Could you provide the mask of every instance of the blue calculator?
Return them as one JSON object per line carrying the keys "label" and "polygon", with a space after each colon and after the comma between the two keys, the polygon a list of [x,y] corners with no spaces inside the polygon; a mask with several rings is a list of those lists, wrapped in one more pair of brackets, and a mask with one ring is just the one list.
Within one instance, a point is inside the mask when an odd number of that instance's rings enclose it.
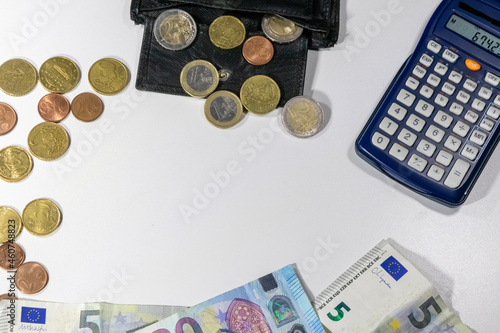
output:
{"label": "blue calculator", "polygon": [[418,193],[448,206],[458,206],[464,202],[499,141],[500,93],[500,0],[443,0],[429,22],[414,52],[401,68],[358,138],[356,142],[356,150],[359,156],[388,176]]}

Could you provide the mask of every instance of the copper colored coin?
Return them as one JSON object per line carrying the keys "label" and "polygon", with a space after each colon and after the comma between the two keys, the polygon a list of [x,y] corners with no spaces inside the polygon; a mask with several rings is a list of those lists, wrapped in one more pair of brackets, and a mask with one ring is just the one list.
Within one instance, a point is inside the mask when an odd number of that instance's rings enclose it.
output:
{"label": "copper colored coin", "polygon": [[253,36],[246,40],[243,46],[242,52],[244,57],[250,64],[258,66],[266,64],[271,60],[274,54],[274,49],[272,44],[267,38],[260,36]]}
{"label": "copper colored coin", "polygon": [[40,264],[36,262],[27,262],[19,266],[15,274],[15,282],[16,286],[22,293],[27,294],[34,294],[39,292],[44,289],[48,282],[48,274],[45,268]]}
{"label": "copper colored coin", "polygon": [[17,115],[14,109],[9,105],[5,103],[0,103],[0,135],[2,135],[6,134],[12,130],[15,125],[17,121]]}
{"label": "copper colored coin", "polygon": [[96,95],[91,93],[82,93],[74,98],[71,104],[71,109],[75,117],[80,120],[86,122],[91,122],[97,119],[102,114],[104,107],[102,100]]}
{"label": "copper colored coin", "polygon": [[0,297],[0,301],[8,299],[13,300],[18,300],[18,298],[16,296],[12,295],[12,296],[8,294],[1,294]]}
{"label": "copper colored coin", "polygon": [[16,243],[6,242],[0,246],[0,267],[5,270],[12,270],[17,269],[20,265],[24,263],[25,259],[25,253],[22,247]]}
{"label": "copper colored coin", "polygon": [[67,117],[70,111],[70,104],[68,100],[62,95],[54,93],[49,94],[41,98],[38,105],[38,111],[40,115],[45,121],[58,123]]}

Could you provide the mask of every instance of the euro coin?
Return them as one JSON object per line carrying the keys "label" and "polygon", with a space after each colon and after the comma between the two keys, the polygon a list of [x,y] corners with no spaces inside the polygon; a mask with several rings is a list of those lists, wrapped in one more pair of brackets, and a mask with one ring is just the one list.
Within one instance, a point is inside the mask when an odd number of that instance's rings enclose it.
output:
{"label": "euro coin", "polygon": [[179,9],[170,9],[161,13],[155,21],[153,30],[156,41],[163,47],[166,49],[174,51],[185,49],[195,40],[197,33],[197,26],[192,16],[188,13]]}
{"label": "euro coin", "polygon": [[47,271],[44,266],[36,262],[26,262],[21,265],[17,270],[14,277],[15,279],[15,284],[18,290],[25,294],[35,294],[39,292],[45,288],[48,282],[48,275]]}
{"label": "euro coin", "polygon": [[55,231],[59,227],[61,220],[61,213],[59,207],[52,201],[48,199],[37,199],[30,202],[22,212],[23,224],[26,230],[35,235],[40,236],[48,235]]}
{"label": "euro coin", "polygon": [[69,136],[65,129],[59,124],[49,122],[45,122],[35,126],[30,132],[28,136],[28,148],[35,157],[45,161],[50,161],[58,159],[65,154],[69,147]]}
{"label": "euro coin", "polygon": [[68,100],[64,96],[59,94],[52,93],[46,95],[42,97],[38,104],[38,112],[42,119],[48,122],[59,122],[65,119],[68,115],[70,111],[70,104]]}
{"label": "euro coin", "polygon": [[71,109],[74,116],[79,120],[85,122],[91,122],[99,118],[103,111],[104,105],[101,99],[97,95],[90,93],[82,93],[74,98],[71,104]]}
{"label": "euro coin", "polygon": [[15,241],[22,230],[23,226],[22,222],[21,217],[17,212],[17,211],[10,207],[0,206],[0,242],[3,243],[10,241],[10,240]]}
{"label": "euro coin", "polygon": [[219,81],[219,74],[215,66],[207,61],[201,60],[196,60],[186,64],[181,72],[180,79],[182,88],[190,95],[197,98],[202,98],[207,96],[213,92],[217,88]]}
{"label": "euro coin", "polygon": [[323,127],[325,118],[323,109],[319,103],[313,99],[305,96],[297,96],[288,101],[283,108],[282,113],[282,123],[287,131],[294,136],[301,138],[308,138],[318,133]]}
{"label": "euro coin", "polygon": [[17,300],[18,298],[12,294],[3,294],[1,295],[0,296],[0,301],[5,300]]}
{"label": "euro coin", "polygon": [[241,119],[243,115],[243,107],[239,98],[234,93],[227,91],[217,91],[208,97],[205,103],[204,110],[207,120],[216,127],[224,129],[229,128],[237,124]]}
{"label": "euro coin", "polygon": [[44,62],[40,68],[40,82],[45,89],[50,92],[62,94],[67,93],[75,88],[79,82],[81,77],[81,73],[79,67],[71,60],[65,57],[53,57]]}
{"label": "euro coin", "polygon": [[281,97],[280,89],[276,82],[268,76],[260,75],[256,75],[246,80],[243,84],[240,91],[240,96],[243,106],[249,111],[256,114],[266,114],[277,108]]}
{"label": "euro coin", "polygon": [[13,129],[17,122],[17,115],[14,109],[9,105],[5,103],[0,103],[0,135],[4,135],[8,133]]}
{"label": "euro coin", "polygon": [[6,242],[0,246],[0,267],[5,270],[13,270],[18,268],[25,260],[25,252],[22,247],[18,244],[14,242]]}
{"label": "euro coin", "polygon": [[24,149],[20,147],[16,146],[10,146],[0,150],[0,179],[1,179],[7,182],[18,182],[26,178],[31,173],[33,166],[33,161],[31,155]]}
{"label": "euro coin", "polygon": [[38,73],[35,67],[29,62],[23,59],[12,59],[3,63],[0,67],[0,89],[7,94],[13,96],[22,96],[27,94],[34,89],[38,81]]}
{"label": "euro coin", "polygon": [[279,16],[273,15],[265,15],[262,21],[261,26],[264,33],[269,39],[273,41],[281,44],[285,43],[289,43],[295,40],[300,37],[303,31],[303,28],[299,26],[294,22]]}
{"label": "euro coin", "polygon": [[244,40],[246,35],[246,31],[245,27],[241,21],[237,18],[233,16],[228,15],[224,16],[221,16],[213,21],[209,28],[209,35],[211,40],[214,45],[222,49],[231,49],[236,47],[242,44]]}
{"label": "euro coin", "polygon": [[89,82],[91,86],[97,93],[109,96],[118,94],[126,88],[130,79],[130,75],[127,67],[123,63],[116,59],[110,58],[105,58],[97,61],[90,68],[88,75]]}
{"label": "euro coin", "polygon": [[258,66],[266,64],[271,60],[274,54],[274,49],[272,44],[267,38],[260,36],[253,36],[246,40],[243,46],[242,52],[244,57],[250,64]]}

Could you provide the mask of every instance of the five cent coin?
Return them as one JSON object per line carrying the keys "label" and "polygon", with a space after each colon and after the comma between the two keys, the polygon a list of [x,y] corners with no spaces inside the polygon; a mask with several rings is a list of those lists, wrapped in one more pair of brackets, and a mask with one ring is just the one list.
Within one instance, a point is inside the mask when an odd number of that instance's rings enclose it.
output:
{"label": "five cent coin", "polygon": [[265,114],[270,112],[277,108],[281,97],[280,90],[276,82],[267,76],[261,75],[256,75],[246,80],[243,84],[240,91],[240,97],[244,107],[249,111],[256,114]]}
{"label": "five cent coin", "polygon": [[90,68],[88,76],[89,82],[93,89],[100,94],[105,95],[116,95],[125,89],[129,82],[130,77],[128,69],[123,63],[116,59],[112,58],[105,58],[97,61]]}
{"label": "five cent coin", "polygon": [[225,49],[231,49],[236,47],[242,44],[244,40],[246,35],[246,31],[245,27],[241,21],[237,18],[233,16],[227,15],[225,16],[221,16],[213,21],[209,28],[209,35],[211,40],[213,44],[220,48]]}
{"label": "five cent coin", "polygon": [[8,242],[0,245],[0,267],[5,270],[13,270],[18,268],[25,260],[25,252],[19,244],[15,243]]}
{"label": "five cent coin", "polygon": [[76,87],[80,80],[81,75],[80,70],[76,63],[69,59],[64,57],[53,57],[44,62],[40,68],[40,82],[44,88],[50,92],[62,94],[71,91]]}
{"label": "five cent coin", "polygon": [[260,36],[253,36],[246,40],[243,46],[242,52],[244,57],[250,64],[258,66],[266,64],[271,60],[274,54],[274,49],[272,44],[267,38]]}
{"label": "five cent coin", "polygon": [[37,199],[30,202],[24,209],[22,214],[24,227],[31,233],[38,236],[45,236],[55,231],[61,223],[61,213],[59,207],[52,201],[48,199]]}
{"label": "five cent coin", "polygon": [[10,96],[21,96],[25,95],[34,89],[38,81],[38,74],[36,68],[29,62],[23,59],[12,59],[7,61],[0,66],[0,89]]}
{"label": "five cent coin", "polygon": [[[13,239],[16,239],[22,230],[23,224],[20,216],[17,211],[10,207],[0,206],[0,242],[3,243]],[[13,230],[14,232],[9,233],[9,230]]]}
{"label": "five cent coin", "polygon": [[190,95],[197,98],[202,98],[207,96],[213,92],[217,88],[219,81],[219,74],[215,66],[207,61],[201,60],[196,60],[187,64],[183,69],[180,76],[181,85],[186,92]]}
{"label": "five cent coin", "polygon": [[74,98],[71,104],[71,109],[74,116],[78,119],[85,122],[91,122],[97,119],[102,114],[104,107],[102,100],[96,95],[91,93],[82,93]]}
{"label": "five cent coin", "polygon": [[26,262],[20,266],[17,270],[15,274],[15,283],[17,287],[22,293],[27,294],[34,294],[39,292],[44,289],[48,282],[48,274],[45,268],[40,264],[36,262]]}
{"label": "five cent coin", "polygon": [[175,51],[177,50],[181,50],[189,46],[194,40],[197,34],[197,26],[192,16],[188,13],[179,9],[170,9],[161,13],[156,20],[153,29],[155,38],[160,45],[166,49]]}
{"label": "five cent coin", "polygon": [[14,109],[9,105],[5,103],[0,103],[0,135],[2,135],[6,134],[11,131],[14,127],[17,121],[17,115]]}
{"label": "five cent coin", "polygon": [[243,107],[239,98],[234,93],[227,91],[217,91],[208,97],[205,103],[204,109],[206,117],[211,124],[219,128],[225,129],[233,126],[241,120],[243,113]]}
{"label": "five cent coin", "polygon": [[282,44],[291,42],[297,39],[303,33],[303,28],[294,23],[294,22],[279,16],[273,15],[264,15],[261,26],[263,31],[268,38],[273,41]]}
{"label": "five cent coin", "polygon": [[59,94],[52,93],[44,96],[39,102],[38,107],[38,111],[43,120],[50,122],[59,122],[66,118],[70,111],[70,104],[68,100],[63,96]]}
{"label": "five cent coin", "polygon": [[31,155],[24,149],[20,147],[16,146],[10,146],[0,150],[0,179],[9,182],[16,182],[20,181],[24,179],[31,173],[33,166],[33,161]]}
{"label": "five cent coin", "polygon": [[69,147],[69,136],[65,129],[59,124],[49,122],[45,122],[37,125],[31,130],[28,136],[28,145],[29,149],[34,156],[42,160],[49,161],[56,160],[65,154]]}
{"label": "five cent coin", "polygon": [[293,135],[300,138],[308,138],[318,133],[323,127],[325,118],[323,109],[319,103],[311,98],[303,96],[298,96],[289,100],[285,105],[282,112],[282,121],[286,130]]}

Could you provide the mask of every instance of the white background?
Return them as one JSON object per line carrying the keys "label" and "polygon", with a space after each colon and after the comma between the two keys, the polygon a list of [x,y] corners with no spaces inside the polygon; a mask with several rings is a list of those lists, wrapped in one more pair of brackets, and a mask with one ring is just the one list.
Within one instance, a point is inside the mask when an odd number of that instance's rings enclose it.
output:
{"label": "white background", "polygon": [[[31,299],[67,302],[108,301],[119,303],[193,305],[289,264],[296,262],[312,295],[316,295],[382,239],[387,238],[435,284],[447,303],[457,311],[464,322],[479,332],[497,332],[497,319],[490,314],[498,307],[499,245],[498,207],[500,154],[495,152],[466,203],[458,209],[445,208],[421,197],[390,180],[363,162],[354,152],[354,141],[398,69],[413,49],[438,2],[434,0],[358,0],[342,1],[342,41],[333,49],[309,52],[305,93],[317,99],[331,116],[323,133],[306,141],[292,137],[282,130],[273,130],[280,111],[261,117],[249,114],[238,127],[224,131],[211,126],[203,116],[203,100],[137,91],[134,87],[143,30],[129,19],[129,1],[119,0],[45,1],[4,1],[0,17],[0,62],[19,56],[29,60],[38,68],[48,58],[62,54],[76,61],[82,70],[82,79],[77,89],[66,95],[70,100],[81,92],[92,91],[87,80],[88,69],[98,59],[111,56],[122,60],[130,69],[133,77],[127,90],[116,96],[103,98],[106,108],[102,117],[94,123],[81,123],[71,115],[62,122],[73,140],[68,154],[54,163],[36,160],[31,177],[20,183],[0,183],[0,204],[15,207],[20,213],[29,201],[46,196],[57,202],[65,215],[58,231],[47,237],[36,237],[24,231],[18,239],[27,252],[27,260],[45,264],[51,277],[46,289]],[[29,130],[42,121],[37,112],[37,102],[47,92],[39,85],[29,95],[17,98],[0,93],[0,100],[13,105],[20,121],[10,134],[0,137],[0,146],[19,145],[26,147]],[[238,163],[238,172],[214,193],[212,173],[220,173],[230,164]],[[390,7],[396,10],[381,23],[374,15]],[[195,193],[209,189],[213,195],[205,202],[197,200]],[[189,206],[198,213],[187,218],[181,214],[181,208]],[[7,290],[7,281],[1,278],[0,290]],[[370,37],[364,39],[362,31],[369,32]]]}

